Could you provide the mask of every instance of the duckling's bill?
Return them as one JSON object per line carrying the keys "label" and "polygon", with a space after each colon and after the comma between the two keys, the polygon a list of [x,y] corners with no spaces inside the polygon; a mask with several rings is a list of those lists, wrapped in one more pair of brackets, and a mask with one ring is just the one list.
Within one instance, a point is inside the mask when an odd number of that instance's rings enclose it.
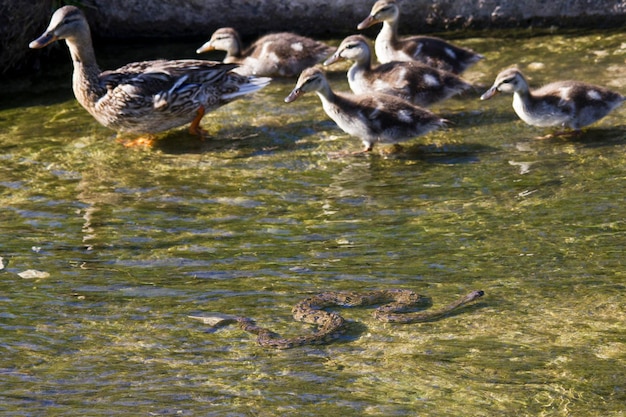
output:
{"label": "duckling's bill", "polygon": [[365,29],[377,23],[376,19],[371,15],[370,15],[357,25],[357,29],[360,30],[361,30]]}
{"label": "duckling's bill", "polygon": [[283,100],[287,103],[290,103],[298,99],[298,98],[305,93],[301,89],[297,87],[292,90],[292,92]]}
{"label": "duckling's bill", "polygon": [[342,61],[343,59],[344,58],[339,55],[340,51],[338,50],[330,57],[323,62],[324,67],[325,66],[328,66],[339,61]]}
{"label": "duckling's bill", "polygon": [[199,54],[215,50],[214,46],[212,45],[211,41],[209,41],[204,44],[196,50],[196,53]]}
{"label": "duckling's bill", "polygon": [[31,42],[30,41],[29,48],[32,49],[39,49],[44,47],[58,40],[57,36],[51,31],[46,31],[46,32],[36,39]]}
{"label": "duckling's bill", "polygon": [[499,93],[499,89],[498,91],[497,87],[493,86],[483,94],[480,97],[481,100],[487,100],[491,98]]}

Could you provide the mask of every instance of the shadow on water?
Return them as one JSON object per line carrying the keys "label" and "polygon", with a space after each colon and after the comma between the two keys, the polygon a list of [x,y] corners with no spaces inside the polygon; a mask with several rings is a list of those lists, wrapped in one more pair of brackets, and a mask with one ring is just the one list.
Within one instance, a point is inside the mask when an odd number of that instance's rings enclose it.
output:
{"label": "shadow on water", "polygon": [[593,127],[585,129],[579,134],[568,137],[561,138],[557,137],[548,140],[556,143],[563,142],[570,143],[587,148],[595,148],[611,146],[617,146],[626,144],[626,126],[622,125],[618,125],[610,128],[598,127]]}
{"label": "shadow on water", "polygon": [[512,123],[520,120],[519,119],[512,110],[510,112],[486,108],[480,110],[460,111],[444,111],[438,114],[443,118],[448,120],[447,127],[449,129],[487,126],[494,125],[496,126],[503,123]]}
{"label": "shadow on water", "polygon": [[315,127],[324,123],[314,123],[302,121],[284,124],[276,123],[267,123],[261,126],[246,126],[226,127],[204,139],[191,135],[185,130],[177,130],[166,133],[155,142],[154,148],[168,154],[200,154],[212,152],[238,152],[237,157],[245,158],[270,152],[276,152],[297,149],[303,150],[315,148],[315,143],[311,141],[296,143],[303,133],[312,134],[316,132]]}
{"label": "shadow on water", "polygon": [[415,145],[407,149],[406,156],[401,156],[397,159],[403,159],[427,162],[433,164],[453,165],[475,163],[480,161],[479,155],[490,152],[494,152],[496,148],[480,144],[466,144],[460,145]]}
{"label": "shadow on water", "polygon": [[[163,152],[174,155],[179,154],[234,153],[230,158],[245,158],[270,153],[285,152],[297,149],[301,151],[306,150],[312,150],[318,147],[314,142],[297,143],[288,139],[282,140],[269,140],[255,132],[238,130],[228,132],[220,131],[220,138],[210,138],[201,140],[182,131],[171,133],[155,142],[154,148]],[[380,149],[371,154],[361,155],[329,156],[330,158],[348,161],[352,160],[357,161],[362,158],[406,160],[448,165],[458,164],[475,163],[480,161],[479,155],[490,152],[494,152],[497,148],[480,144],[444,145],[426,145],[416,144],[404,147],[401,151],[389,154],[385,153],[383,146],[378,146],[384,150],[379,153]]]}
{"label": "shadow on water", "polygon": [[[360,139],[344,134],[331,120],[316,121],[300,121],[282,124],[278,122],[270,123],[255,127],[249,126],[225,127],[212,136],[202,140],[182,129],[169,132],[155,141],[154,148],[168,154],[195,154],[236,152],[235,158],[245,158],[264,154],[297,150],[301,151],[314,150],[320,147],[320,141],[315,137],[329,135],[339,135],[344,148],[360,144]],[[497,147],[476,143],[421,144],[420,137],[401,145],[401,151],[395,152],[393,145],[379,144],[371,154],[337,156],[333,157],[348,160],[357,160],[363,157],[378,157],[407,160],[416,160],[440,164],[457,164],[478,162],[480,154],[497,151]],[[311,136],[312,140],[306,141],[299,140],[304,136]]]}

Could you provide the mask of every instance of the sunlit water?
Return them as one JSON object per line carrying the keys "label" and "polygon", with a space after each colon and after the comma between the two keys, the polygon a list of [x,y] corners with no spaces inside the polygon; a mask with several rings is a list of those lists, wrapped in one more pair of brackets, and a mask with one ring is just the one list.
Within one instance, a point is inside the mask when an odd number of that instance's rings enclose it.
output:
{"label": "sunlit water", "polygon": [[[0,413],[9,416],[38,415],[379,416],[624,416],[626,401],[625,280],[626,106],[616,111],[576,139],[535,140],[546,131],[525,126],[512,112],[511,97],[501,96],[484,103],[477,99],[484,88],[432,108],[453,122],[449,128],[409,142],[403,152],[387,155],[384,145],[367,157],[328,158],[329,152],[360,150],[361,142],[342,133],[324,114],[315,94],[289,104],[282,103],[296,80],[279,80],[260,93],[206,116],[204,124],[214,138],[201,143],[181,129],[165,133],[153,149],[126,149],[115,141],[114,133],[98,125],[70,96],[68,65],[35,80],[6,83],[0,115],[1,256],[5,267],[0,274]],[[290,318],[291,306],[307,295],[327,290],[392,288],[411,288],[432,298],[434,306],[477,288],[487,293],[478,304],[443,320],[415,325],[379,324],[368,309],[342,310],[351,323],[347,336],[332,345],[275,351],[259,347],[252,336],[232,326],[211,333],[203,323],[187,318],[213,311],[249,316],[287,336],[310,330]],[[488,56],[464,76],[487,89],[498,71],[517,62],[535,85],[562,78],[585,80],[626,93],[625,33],[536,36],[503,34],[455,40]],[[100,46],[98,55],[104,69],[135,59],[192,56],[197,43],[155,48]],[[342,66],[329,75],[335,89],[348,89]],[[28,269],[45,274],[40,278],[21,278]]]}

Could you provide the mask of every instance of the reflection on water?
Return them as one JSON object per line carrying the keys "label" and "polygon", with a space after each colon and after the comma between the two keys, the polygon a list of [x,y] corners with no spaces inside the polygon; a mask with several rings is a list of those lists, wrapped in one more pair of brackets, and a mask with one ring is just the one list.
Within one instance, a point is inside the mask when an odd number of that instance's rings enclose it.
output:
{"label": "reflection on water", "polygon": [[[108,414],[193,415],[456,415],[621,415],[625,401],[624,290],[625,108],[618,109],[579,138],[536,141],[541,130],[524,125],[513,113],[510,97],[500,96],[486,103],[477,100],[482,89],[432,108],[452,121],[451,128],[408,142],[404,153],[348,158],[327,158],[332,151],[360,148],[359,140],[346,136],[327,119],[314,95],[287,106],[282,102],[296,80],[278,80],[259,94],[206,116],[204,126],[214,138],[202,143],[182,129],[163,134],[155,149],[125,149],[114,141],[114,133],[100,126],[68,96],[70,75],[55,73],[22,90],[16,104],[3,104],[0,113],[1,256],[5,266],[0,283],[1,410],[7,415],[43,414],[81,415]],[[233,327],[214,332],[186,316],[214,310],[248,316],[286,336],[310,329],[290,319],[291,306],[307,294],[326,290],[367,289],[390,287],[411,288],[439,302],[480,287],[488,294],[478,307],[438,322],[397,326],[374,321],[368,308],[341,310],[352,323],[346,340],[337,344],[275,352],[259,348],[249,335]],[[499,70],[517,62],[534,86],[565,77],[586,80],[626,93],[624,34],[618,33],[524,37],[500,36],[458,41],[488,56],[465,75],[472,83],[488,87]],[[101,63],[106,69],[133,59],[133,49],[103,49]],[[348,89],[343,71],[329,75],[336,90]],[[24,279],[16,274],[30,269],[50,274],[46,279]]]}

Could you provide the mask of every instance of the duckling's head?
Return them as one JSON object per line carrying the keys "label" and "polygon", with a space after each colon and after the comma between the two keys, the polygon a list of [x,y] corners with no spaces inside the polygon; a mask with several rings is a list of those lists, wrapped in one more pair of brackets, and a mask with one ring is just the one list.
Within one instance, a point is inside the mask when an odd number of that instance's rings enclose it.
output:
{"label": "duckling's head", "polygon": [[79,42],[85,39],[90,39],[90,33],[89,26],[85,17],[81,10],[74,6],[65,6],[55,11],[52,17],[48,27],[44,33],[38,38],[29,44],[30,49],[37,49],[42,48],[57,40],[64,39],[70,42]]}
{"label": "duckling's head", "polygon": [[228,55],[237,55],[240,53],[241,45],[240,37],[237,31],[232,28],[220,28],[213,33],[209,41],[196,50],[198,54],[214,50],[226,51]]}
{"label": "duckling's head", "polygon": [[397,20],[399,16],[399,9],[395,1],[396,0],[379,0],[373,5],[369,16],[364,20],[358,24],[357,29],[361,30],[369,27],[373,25],[384,21],[389,22],[393,22]]}
{"label": "duckling's head", "polygon": [[328,83],[323,71],[318,68],[312,67],[301,72],[295,87],[289,95],[283,100],[288,103],[289,103],[294,101],[307,92],[319,92],[328,89]]}
{"label": "duckling's head", "polygon": [[324,65],[328,65],[343,60],[350,60],[359,63],[369,63],[371,59],[371,50],[366,38],[360,35],[353,35],[344,39],[334,54],[324,62]]}
{"label": "duckling's head", "polygon": [[528,85],[526,80],[520,71],[516,68],[509,68],[499,73],[492,87],[481,96],[481,100],[488,100],[499,92],[512,93],[523,91],[528,89]]}

